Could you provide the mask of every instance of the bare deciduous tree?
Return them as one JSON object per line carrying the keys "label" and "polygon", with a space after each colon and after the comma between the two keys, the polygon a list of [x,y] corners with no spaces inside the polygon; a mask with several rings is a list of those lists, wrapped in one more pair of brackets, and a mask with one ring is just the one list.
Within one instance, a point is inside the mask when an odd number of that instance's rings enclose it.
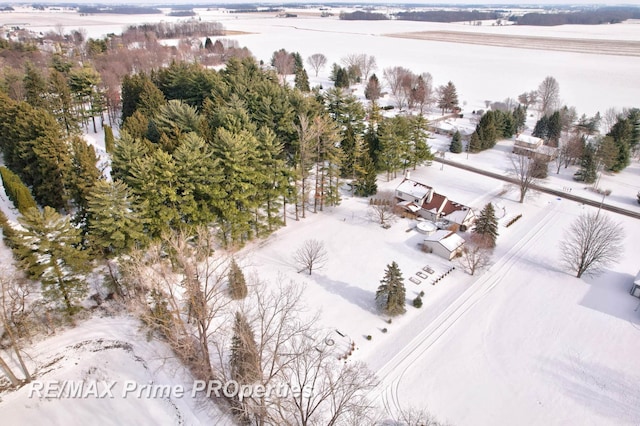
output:
{"label": "bare deciduous tree", "polygon": [[397,66],[384,69],[383,74],[389,88],[391,95],[394,99],[397,107],[401,109],[406,106],[408,99],[408,94],[405,87],[407,78],[413,75],[411,71],[402,67]]}
{"label": "bare deciduous tree", "polygon": [[474,233],[469,240],[466,241],[462,251],[462,255],[459,260],[460,265],[472,276],[477,272],[485,268],[490,265],[492,252],[490,241],[484,235]]}
{"label": "bare deciduous tree", "polygon": [[540,106],[540,111],[542,115],[548,115],[558,108],[559,100],[559,84],[555,78],[551,76],[547,76],[540,84],[537,91],[538,99]]}
{"label": "bare deciduous tree", "polygon": [[294,257],[295,262],[302,268],[299,272],[307,271],[310,276],[312,273],[313,269],[320,269],[326,264],[327,258],[327,253],[324,247],[324,243],[314,239],[310,239],[305,241],[301,247],[295,252]]}
{"label": "bare deciduous tree", "polygon": [[537,91],[533,90],[534,91],[525,92],[519,95],[518,97],[518,101],[527,109],[531,106],[537,103],[538,98],[538,94]]}
{"label": "bare deciduous tree", "polygon": [[370,200],[369,211],[369,218],[383,226],[388,226],[396,217],[394,213],[395,202],[394,193],[387,191],[383,192],[379,192],[378,195]]}
{"label": "bare deciduous tree", "polygon": [[316,78],[318,75],[319,70],[325,66],[326,66],[327,60],[326,56],[320,53],[315,53],[317,54],[313,54],[307,58],[307,62],[314,71],[315,73]]}
{"label": "bare deciduous tree", "polygon": [[4,358],[0,355],[0,369],[3,370],[11,382],[12,386],[18,386],[31,381],[31,375],[22,355],[22,350],[16,334],[19,333],[21,325],[25,322],[25,317],[28,313],[26,308],[27,300],[29,293],[28,284],[24,278],[17,276],[17,273],[8,273],[4,270],[0,272],[0,323],[1,329],[7,337],[9,346],[8,349],[13,352],[22,372],[23,380],[18,379]]}
{"label": "bare deciduous tree", "polygon": [[224,321],[218,321],[221,317],[228,314],[227,307],[232,303],[226,284],[229,263],[226,258],[212,255],[214,248],[207,228],[200,228],[194,238],[183,232],[175,232],[165,237],[156,245],[151,247],[147,253],[134,254],[123,269],[124,281],[132,283],[138,288],[135,307],[143,320],[153,329],[158,331],[167,339],[174,350],[190,368],[193,375],[198,379],[209,380],[214,377],[214,369],[211,363],[211,339],[223,325]]}
{"label": "bare deciduous tree", "polygon": [[599,212],[582,214],[571,226],[565,234],[560,246],[562,263],[579,278],[584,274],[591,275],[598,275],[603,268],[612,263],[617,263],[618,259],[622,252],[622,242],[624,238],[624,232],[620,224],[615,222],[608,216]]}
{"label": "bare deciduous tree", "polygon": [[361,70],[363,74],[363,79],[366,80],[368,79],[370,74],[374,72],[377,68],[377,65],[376,58],[373,56],[364,55],[361,66]]}
{"label": "bare deciduous tree", "polygon": [[535,177],[535,162],[533,158],[528,157],[525,155],[521,155],[510,153],[509,157],[512,167],[511,166],[510,174],[515,178],[520,194],[519,202],[523,203],[527,193],[531,187],[537,183],[539,179]]}
{"label": "bare deciduous tree", "polygon": [[400,411],[396,416],[396,424],[400,424],[408,426],[444,426],[448,425],[439,421],[426,409],[413,406],[408,407],[402,407]]}

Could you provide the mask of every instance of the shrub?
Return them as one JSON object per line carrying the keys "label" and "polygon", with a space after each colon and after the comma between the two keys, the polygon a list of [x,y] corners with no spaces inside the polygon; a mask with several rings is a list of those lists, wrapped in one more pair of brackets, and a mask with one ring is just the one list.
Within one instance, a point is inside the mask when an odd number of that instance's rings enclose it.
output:
{"label": "shrub", "polygon": [[370,341],[371,339],[372,341],[372,336],[370,335],[368,335],[367,334],[366,339]]}
{"label": "shrub", "polygon": [[392,322],[392,320],[390,317],[389,320],[388,318],[386,322],[389,324],[393,323]]}
{"label": "shrub", "polygon": [[424,297],[425,296],[425,292],[423,291],[421,291],[419,295],[421,296],[419,297]]}
{"label": "shrub", "polygon": [[423,299],[419,296],[417,296],[413,301],[413,306],[417,308],[421,308],[423,303],[422,300]]}
{"label": "shrub", "polygon": [[387,333],[388,329],[387,331],[387,328],[383,328],[382,331],[383,333]]}

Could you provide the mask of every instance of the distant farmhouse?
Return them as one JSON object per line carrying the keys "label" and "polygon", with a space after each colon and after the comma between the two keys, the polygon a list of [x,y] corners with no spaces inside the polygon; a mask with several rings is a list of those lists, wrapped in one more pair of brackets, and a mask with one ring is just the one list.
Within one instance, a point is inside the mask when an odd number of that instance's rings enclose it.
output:
{"label": "distant farmhouse", "polygon": [[549,161],[554,160],[557,156],[557,148],[547,146],[543,144],[543,139],[529,135],[518,134],[515,140],[512,152],[519,155],[524,155],[528,157],[537,157]]}
{"label": "distant farmhouse", "polygon": [[447,221],[453,224],[458,224],[463,231],[469,228],[475,221],[476,217],[474,211],[469,207],[449,200],[446,196],[436,193],[434,189],[420,182],[412,180],[407,176],[396,189],[395,194],[398,208],[410,213],[411,214],[434,222],[443,221]]}

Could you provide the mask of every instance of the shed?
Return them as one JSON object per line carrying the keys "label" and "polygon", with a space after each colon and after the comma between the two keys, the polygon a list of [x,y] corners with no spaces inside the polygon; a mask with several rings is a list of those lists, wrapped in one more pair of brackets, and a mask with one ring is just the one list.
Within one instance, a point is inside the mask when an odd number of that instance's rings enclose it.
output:
{"label": "shed", "polygon": [[424,238],[423,245],[426,250],[443,258],[450,260],[454,258],[457,254],[461,252],[464,244],[464,239],[454,232],[446,230],[439,230]]}

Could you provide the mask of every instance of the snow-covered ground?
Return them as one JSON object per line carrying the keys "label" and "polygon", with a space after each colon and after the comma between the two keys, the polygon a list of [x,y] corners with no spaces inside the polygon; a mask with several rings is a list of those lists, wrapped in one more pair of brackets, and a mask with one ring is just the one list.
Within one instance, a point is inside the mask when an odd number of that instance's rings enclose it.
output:
{"label": "snow-covered ground", "polygon": [[[429,264],[438,276],[456,265],[417,249],[422,236],[414,230],[414,221],[399,218],[386,230],[368,218],[368,201],[351,196],[345,190],[342,204],[296,222],[289,216],[288,225],[263,241],[253,242],[239,253],[241,265],[266,280],[289,279],[304,285],[308,306],[321,310],[321,322],[352,338],[358,348],[350,360],[365,360],[383,381],[371,396],[393,413],[399,406],[418,405],[457,425],[533,424],[640,425],[640,371],[633,363],[640,351],[640,301],[629,294],[632,279],[638,270],[640,228],[635,219],[613,215],[626,229],[623,257],[598,277],[577,279],[560,269],[558,243],[571,222],[589,207],[552,196],[531,193],[524,204],[517,203],[516,190],[505,191],[503,182],[435,163],[412,172],[412,178],[419,179],[454,200],[479,209],[490,200],[506,206],[491,269],[472,278],[458,267],[435,286],[428,279],[417,285],[407,280]],[[365,53],[376,56],[380,69],[394,64],[432,73],[437,85],[453,80],[467,109],[484,108],[484,99],[500,100],[535,88],[547,74],[558,78],[564,100],[586,114],[612,107],[632,106],[640,97],[639,58],[544,52],[382,38],[381,33],[443,28],[436,24],[399,22],[369,23],[320,18],[289,19],[211,12],[211,17],[222,21],[227,29],[256,33],[235,37],[259,58],[267,61],[273,51],[283,47],[304,56],[321,51],[333,62],[350,53]],[[127,317],[96,318],[26,349],[35,362],[44,365],[61,356],[46,375],[52,379],[134,380],[140,383],[188,384],[191,380],[160,342],[148,342],[135,321]],[[45,417],[59,424],[83,424],[99,418],[100,423],[173,424],[182,419],[185,424],[219,422],[216,410],[206,401],[186,399],[54,401],[28,397],[28,386],[19,391],[1,396],[0,409],[11,424],[32,424]],[[397,261],[404,275],[409,301],[424,290],[423,308],[407,306],[407,313],[389,323],[375,311],[374,296],[387,264]],[[605,202],[637,210],[634,198],[640,168],[637,161],[617,176],[603,176],[600,187],[614,190]],[[640,26],[632,25],[535,29],[549,35],[625,39],[639,39]],[[292,258],[295,250],[307,239],[323,240],[329,254],[328,265],[309,276],[298,272]],[[503,173],[508,166],[509,141],[479,155],[447,154],[449,158]],[[556,176],[552,170],[547,185],[557,188],[571,187],[573,195],[600,197],[572,180],[570,168]],[[119,17],[102,16],[87,30],[113,32]],[[380,190],[393,190],[402,177],[386,182],[381,177]],[[431,141],[436,149],[448,147],[448,140],[438,137]],[[502,226],[509,218],[521,213],[523,217],[509,228]],[[103,134],[88,137],[93,144],[103,148]],[[520,28],[491,27],[485,31],[526,31]],[[328,68],[312,83],[327,82]],[[7,213],[6,195],[0,207]],[[472,30],[470,26],[458,25],[458,30]]]}
{"label": "snow-covered ground", "polygon": [[[107,317],[94,316],[91,320],[80,323],[77,327],[59,333],[28,348],[29,364],[32,372],[38,371],[34,382],[16,391],[0,395],[0,408],[5,424],[14,425],[44,424],[55,425],[84,425],[89,424],[112,425],[164,425],[231,424],[214,403],[199,391],[192,397],[194,380],[176,358],[166,345],[147,337],[138,320],[127,316]],[[78,393],[85,397],[72,397],[72,382],[77,386],[83,381],[85,388]],[[179,397],[176,388],[179,384],[184,386],[183,396]],[[97,395],[90,390],[93,383],[96,387]],[[172,389],[173,395],[165,390]],[[53,388],[54,383],[60,387]]]}

